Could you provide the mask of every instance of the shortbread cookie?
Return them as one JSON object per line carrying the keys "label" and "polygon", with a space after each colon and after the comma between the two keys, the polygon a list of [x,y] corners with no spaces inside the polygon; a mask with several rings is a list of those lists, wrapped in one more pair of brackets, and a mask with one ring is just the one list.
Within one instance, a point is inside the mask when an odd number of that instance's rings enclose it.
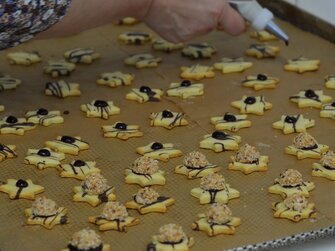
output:
{"label": "shortbread cookie", "polygon": [[332,97],[324,95],[322,90],[316,90],[309,89],[301,91],[299,93],[289,98],[292,102],[297,103],[299,108],[312,107],[317,108],[321,108],[323,104],[325,104],[329,103],[333,100]]}
{"label": "shortbread cookie", "polygon": [[296,155],[298,159],[311,158],[321,158],[322,153],[326,152],[329,148],[327,145],[323,145],[318,143],[311,135],[306,132],[302,132],[297,135],[293,140],[293,144],[285,148],[285,153],[292,155]]}
{"label": "shortbread cookie", "polygon": [[279,83],[279,79],[275,77],[271,77],[264,74],[258,74],[257,76],[251,75],[247,76],[242,82],[242,84],[244,87],[248,87],[252,88],[257,91],[259,90],[266,89],[272,89],[276,88],[277,84]]}
{"label": "shortbread cookie", "polygon": [[100,58],[100,54],[94,51],[93,49],[89,48],[75,48],[77,49],[70,50],[65,52],[64,55],[65,58],[72,63],[79,63],[90,64],[95,60],[99,58]]}
{"label": "shortbread cookie", "polygon": [[153,89],[147,86],[142,86],[139,88],[133,88],[130,92],[126,94],[126,99],[129,100],[137,101],[138,103],[153,102],[157,102],[161,100],[161,96],[162,96],[164,92],[160,89]]}
{"label": "shortbread cookie", "polygon": [[7,53],[7,58],[10,64],[15,65],[23,65],[28,66],[36,63],[41,62],[42,59],[40,55],[37,51],[29,52],[25,52],[22,51],[18,52]]}
{"label": "shortbread cookie", "polygon": [[152,35],[146,32],[134,31],[129,31],[131,32],[126,32],[119,35],[118,38],[121,41],[125,44],[130,45],[142,45],[152,40]]}
{"label": "shortbread cookie", "polygon": [[320,60],[310,59],[303,57],[298,57],[300,58],[292,59],[288,60],[286,65],[284,65],[284,69],[288,71],[292,71],[300,73],[303,73],[309,71],[315,71],[319,69],[320,64]]}
{"label": "shortbread cookie", "polygon": [[81,180],[84,180],[86,176],[92,173],[100,173],[101,171],[100,169],[96,167],[96,162],[94,161],[84,161],[79,159],[77,160],[73,160],[71,163],[67,164],[61,164],[59,168],[60,170],[60,176],[66,178],[73,178]]}
{"label": "shortbread cookie", "polygon": [[25,117],[26,117],[28,122],[31,122],[35,124],[39,124],[44,126],[48,126],[54,124],[59,124],[64,122],[64,118],[61,116],[61,112],[59,111],[48,111],[47,109],[43,108],[39,108],[38,110],[30,111],[26,112]]}
{"label": "shortbread cookie", "polygon": [[216,48],[215,48],[207,43],[192,43],[194,44],[189,44],[181,51],[182,55],[191,59],[212,58],[211,57],[217,52]]}
{"label": "shortbread cookie", "polygon": [[107,120],[110,116],[118,114],[120,114],[120,108],[116,106],[115,106],[113,101],[98,100],[94,100],[90,103],[88,104],[84,104],[80,105],[81,111],[85,112],[87,117],[101,118]]}
{"label": "shortbread cookie", "polygon": [[216,131],[211,134],[208,134],[203,137],[204,138],[200,143],[200,148],[213,150],[215,152],[221,152],[231,150],[236,150],[238,149],[238,145],[241,141],[241,137],[239,136],[234,135],[230,135],[224,132],[220,131]]}
{"label": "shortbread cookie", "polygon": [[81,137],[75,136],[76,137],[68,136],[59,136],[54,140],[50,141],[46,141],[45,145],[55,151],[58,152],[74,155],[78,155],[80,151],[89,149],[89,144],[81,139]]}
{"label": "shortbread cookie", "polygon": [[231,161],[229,164],[228,168],[229,170],[240,171],[245,174],[249,174],[255,172],[263,172],[268,170],[268,166],[269,158],[268,156],[260,155],[259,151],[254,147],[249,145],[250,144],[245,144],[237,151],[235,156],[231,156]]}
{"label": "shortbread cookie", "polygon": [[149,187],[145,187],[140,189],[139,189],[137,193],[133,195],[132,200],[126,203],[125,206],[129,209],[135,209],[141,214],[145,214],[157,212],[158,213],[164,213],[167,211],[167,207],[173,205],[175,200],[173,198],[165,196],[160,196],[153,188]]}
{"label": "shortbread cookie", "polygon": [[185,99],[192,97],[204,95],[204,85],[201,83],[192,83],[192,82],[188,80],[184,80],[178,83],[171,83],[168,90],[167,91],[167,95],[170,96],[179,97]]}
{"label": "shortbread cookie", "polygon": [[20,85],[22,81],[19,79],[12,78],[10,75],[4,75],[0,73],[0,92],[7,90],[11,90],[15,89]]}
{"label": "shortbread cookie", "polygon": [[191,195],[199,199],[201,205],[202,204],[214,203],[217,202],[228,203],[229,200],[240,197],[240,192],[235,189],[231,188],[225,181],[224,177],[222,175],[214,173],[215,174],[210,174],[201,178],[200,187],[194,188],[191,191]]}
{"label": "shortbread cookie", "polygon": [[137,137],[142,137],[144,133],[140,131],[140,127],[137,125],[128,125],[120,121],[118,121],[112,125],[108,125],[102,126],[103,132],[103,136],[107,138],[117,138],[122,140],[126,140],[130,138]]}
{"label": "shortbread cookie", "polygon": [[159,39],[155,39],[152,43],[152,47],[154,50],[161,51],[168,53],[172,52],[173,51],[182,49],[184,47],[183,43],[172,43],[165,40],[161,38],[157,38]]}
{"label": "shortbread cookie", "polygon": [[27,180],[21,179],[15,180],[17,179],[7,179],[7,183],[0,183],[0,192],[7,193],[10,199],[25,199],[34,200],[36,195],[37,194],[41,193],[44,191],[44,187],[40,186],[33,183],[32,180],[28,179]]}
{"label": "shortbread cookie", "polygon": [[58,153],[54,152],[49,148],[43,148],[39,149],[28,149],[26,156],[24,160],[24,163],[28,165],[35,165],[38,169],[42,170],[46,168],[53,168],[60,169],[61,163],[61,161],[65,159],[65,154],[63,153]]}
{"label": "shortbread cookie", "polygon": [[140,69],[143,68],[151,68],[159,66],[158,65],[162,60],[160,57],[156,57],[148,53],[142,53],[140,54],[135,54],[128,57],[124,60],[124,62],[126,65],[135,66],[135,67]]}
{"label": "shortbread cookie", "polygon": [[1,119],[0,120],[0,135],[3,134],[10,134],[21,135],[21,136],[25,134],[25,131],[28,131],[36,128],[36,126],[35,124],[31,122],[27,122],[25,118],[19,118],[9,115],[11,116],[6,116]]}
{"label": "shortbread cookie", "polygon": [[163,127],[167,129],[171,129],[178,126],[184,126],[188,125],[188,121],[184,118],[186,114],[179,112],[173,112],[169,110],[164,110],[161,112],[151,113],[150,116],[151,121],[150,124],[152,126],[156,126]]}
{"label": "shortbread cookie", "polygon": [[320,112],[320,117],[327,118],[331,118],[335,120],[335,102],[332,102],[334,103],[324,105],[322,106],[322,110]]}
{"label": "shortbread cookie", "polygon": [[157,142],[152,142],[148,144],[148,145],[136,148],[136,152],[142,155],[150,157],[154,159],[160,160],[166,162],[171,158],[178,157],[182,155],[182,153],[180,150],[176,149],[172,143],[164,143],[164,144]]}
{"label": "shortbread cookie", "polygon": [[14,145],[9,145],[1,144],[0,142],[0,162],[4,161],[6,159],[11,158],[15,158],[17,157],[17,153],[15,152],[16,148],[16,146]]}
{"label": "shortbread cookie", "polygon": [[308,203],[307,199],[302,195],[300,194],[293,194],[288,197],[282,202],[277,202],[272,204],[272,208],[275,212],[274,213],[274,217],[277,218],[283,218],[288,219],[294,222],[298,222],[301,220],[311,218],[315,218],[316,216],[316,211],[314,203]]}
{"label": "shortbread cookie", "polygon": [[55,96],[59,98],[64,98],[70,96],[80,96],[81,94],[81,92],[79,88],[79,84],[75,83],[70,83],[62,80],[58,80],[60,81],[47,82],[45,88],[45,94],[48,96]]}
{"label": "shortbread cookie", "polygon": [[284,134],[306,132],[306,129],[315,126],[315,120],[311,119],[304,118],[303,115],[298,114],[300,115],[282,115],[280,120],[273,123],[272,127],[276,129],[282,130]]}
{"label": "shortbread cookie", "polygon": [[3,112],[5,110],[5,106],[1,105],[0,106],[0,112]]}
{"label": "shortbread cookie", "polygon": [[328,151],[324,153],[323,153],[319,163],[313,163],[312,174],[312,176],[320,177],[324,177],[330,180],[335,180],[335,152],[333,151]]}
{"label": "shortbread cookie", "polygon": [[115,201],[116,202],[108,202],[105,204],[101,214],[98,216],[93,216],[88,218],[88,221],[99,226],[99,230],[102,231],[115,230],[121,232],[127,232],[129,227],[137,225],[140,223],[139,219],[129,216],[127,209],[124,205],[120,203]]}
{"label": "shortbread cookie", "polygon": [[245,59],[241,57],[239,58],[223,58],[222,57],[221,62],[216,63],[212,66],[217,70],[221,70],[223,75],[224,74],[231,73],[242,72],[247,69],[251,67],[254,64],[251,62],[243,60]]}
{"label": "shortbread cookie", "polygon": [[163,226],[159,228],[159,234],[152,237],[152,242],[148,244],[146,250],[149,251],[189,251],[192,245],[193,246],[194,245],[194,241],[193,237],[188,237],[184,232],[181,226],[171,223]]}
{"label": "shortbread cookie", "polygon": [[193,151],[188,154],[184,157],[183,164],[178,165],[175,169],[175,173],[186,175],[189,179],[201,178],[209,174],[218,172],[222,169],[218,165],[212,164],[208,161],[205,155],[197,151]]}
{"label": "shortbread cookie", "polygon": [[268,58],[272,58],[276,57],[280,50],[280,48],[276,46],[272,46],[267,44],[253,44],[245,51],[246,55],[257,58],[257,59]]}
{"label": "shortbread cookie", "polygon": [[85,202],[89,204],[94,207],[107,202],[116,200],[116,197],[114,193],[115,187],[108,185],[107,180],[99,173],[92,173],[87,175],[83,181],[82,180],[81,186],[74,187],[74,192],[73,201],[78,202]]}
{"label": "shortbread cookie", "polygon": [[335,74],[331,75],[327,75],[325,78],[325,86],[330,89],[335,89]]}
{"label": "shortbread cookie", "polygon": [[210,120],[213,125],[215,125],[215,130],[228,130],[232,132],[236,132],[241,129],[243,128],[247,128],[251,126],[251,121],[247,120],[247,115],[237,115],[227,112],[223,115],[225,116],[221,116],[211,117]]}
{"label": "shortbread cookie", "polygon": [[102,243],[101,237],[92,230],[87,228],[82,230],[75,233],[74,233],[67,246],[67,248],[60,250],[63,251],[110,251],[110,245]]}
{"label": "shortbread cookie", "polygon": [[27,218],[27,225],[40,225],[48,229],[52,229],[55,225],[62,225],[68,223],[68,217],[66,216],[67,212],[67,209],[63,207],[59,207],[54,201],[44,196],[40,196],[42,197],[37,197],[33,203],[31,208],[25,209],[25,214]]}
{"label": "shortbread cookie", "polygon": [[303,195],[305,197],[309,197],[310,193],[309,192],[315,188],[315,186],[313,182],[308,181],[304,181],[300,172],[294,169],[287,169],[280,173],[280,174],[279,178],[276,178],[273,185],[268,188],[269,193],[278,194],[285,198],[295,193]]}
{"label": "shortbread cookie", "polygon": [[58,60],[60,61],[49,61],[47,66],[44,67],[44,72],[54,78],[56,78],[60,76],[69,76],[71,72],[75,70],[75,64],[68,62],[67,62],[63,60]]}
{"label": "shortbread cookie", "polygon": [[265,111],[270,109],[272,108],[272,104],[268,102],[265,101],[265,97],[263,96],[243,96],[241,100],[237,101],[234,101],[230,104],[234,107],[240,109],[240,113],[244,114],[248,114],[263,115]]}
{"label": "shortbread cookie", "polygon": [[197,64],[189,67],[181,67],[181,71],[180,77],[186,79],[200,80],[204,78],[214,78],[215,76],[215,72],[213,71],[213,67],[201,65]]}
{"label": "shortbread cookie", "polygon": [[133,17],[125,17],[120,19],[114,24],[121,25],[130,25],[128,26],[136,24],[140,22],[141,21]]}
{"label": "shortbread cookie", "polygon": [[192,224],[192,229],[197,231],[201,231],[205,232],[209,236],[215,236],[220,234],[224,234],[233,235],[236,231],[236,227],[241,224],[240,218],[234,217],[232,216],[232,212],[226,204],[222,203],[215,203],[210,206],[205,214],[198,214],[199,219]]}
{"label": "shortbread cookie", "polygon": [[137,158],[134,162],[131,167],[126,169],[125,172],[126,177],[125,178],[125,182],[128,184],[137,184],[141,186],[142,187],[156,185],[165,185],[166,182],[163,171],[159,170],[159,165],[158,161],[150,157],[144,156]]}
{"label": "shortbread cookie", "polygon": [[132,74],[123,73],[119,71],[117,71],[115,72],[109,73],[109,72],[101,74],[99,79],[97,80],[97,84],[101,85],[105,85],[110,87],[127,86],[131,85],[134,78],[134,75]]}
{"label": "shortbread cookie", "polygon": [[262,42],[267,41],[278,40],[278,38],[272,34],[264,30],[262,31],[254,31],[250,33],[250,37],[253,38],[257,39]]}

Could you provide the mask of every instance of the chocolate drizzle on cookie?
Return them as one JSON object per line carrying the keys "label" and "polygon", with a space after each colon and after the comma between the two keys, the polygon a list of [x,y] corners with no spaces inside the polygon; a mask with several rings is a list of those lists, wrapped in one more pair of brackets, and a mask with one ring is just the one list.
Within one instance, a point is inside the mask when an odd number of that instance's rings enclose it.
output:
{"label": "chocolate drizzle on cookie", "polygon": [[149,101],[155,102],[159,101],[159,99],[153,96],[157,95],[156,94],[156,92],[152,91],[152,89],[150,87],[146,86],[141,86],[140,89],[139,89],[141,93],[143,93],[147,94],[147,95],[149,99]]}
{"label": "chocolate drizzle on cookie", "polygon": [[315,93],[316,92],[310,89],[309,89],[305,91],[305,97],[310,98],[308,99],[313,99],[319,101],[319,96]]}
{"label": "chocolate drizzle on cookie", "polygon": [[14,199],[19,199],[21,193],[23,189],[28,187],[29,185],[27,181],[22,179],[18,179],[20,180],[17,180],[16,184],[15,184],[18,189],[16,193],[16,197],[15,195]]}
{"label": "chocolate drizzle on cookie", "polygon": [[103,244],[102,244],[99,246],[94,248],[84,249],[86,250],[80,249],[79,249],[76,247],[70,244],[67,245],[69,246],[67,246],[69,250],[70,251],[103,251]]}
{"label": "chocolate drizzle on cookie", "polygon": [[315,143],[314,145],[305,147],[302,147],[301,150],[305,150],[305,151],[317,149],[318,147],[317,143],[316,145]]}
{"label": "chocolate drizzle on cookie", "polygon": [[297,132],[296,128],[296,124],[300,117],[300,116],[299,114],[296,118],[295,116],[291,116],[287,115],[284,120],[285,123],[292,124],[294,132]]}

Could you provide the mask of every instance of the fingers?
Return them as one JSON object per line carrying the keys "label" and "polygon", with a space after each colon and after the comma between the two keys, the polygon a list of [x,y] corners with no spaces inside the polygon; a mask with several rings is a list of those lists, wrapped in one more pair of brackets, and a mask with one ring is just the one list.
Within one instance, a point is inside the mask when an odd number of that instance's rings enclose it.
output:
{"label": "fingers", "polygon": [[226,32],[232,35],[238,35],[244,31],[245,29],[245,22],[243,18],[232,8],[230,7],[228,3],[226,3],[226,6],[222,9],[222,13],[219,17],[218,24],[219,28],[223,28],[225,32]]}

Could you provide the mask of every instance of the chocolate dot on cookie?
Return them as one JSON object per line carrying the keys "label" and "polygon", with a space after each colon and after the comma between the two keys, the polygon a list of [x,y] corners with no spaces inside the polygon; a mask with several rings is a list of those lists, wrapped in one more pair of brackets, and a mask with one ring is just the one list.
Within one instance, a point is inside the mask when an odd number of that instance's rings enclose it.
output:
{"label": "chocolate dot on cookie", "polygon": [[18,119],[14,116],[8,116],[6,120],[7,123],[12,124],[19,122],[18,121]]}
{"label": "chocolate dot on cookie", "polygon": [[305,91],[305,96],[308,98],[317,98],[318,96],[313,90],[309,89]]}
{"label": "chocolate dot on cookie", "polygon": [[257,76],[257,80],[264,81],[266,81],[268,79],[266,75],[262,74],[258,74]]}
{"label": "chocolate dot on cookie", "polygon": [[85,166],[86,164],[84,161],[80,160],[76,160],[73,165],[77,167]]}
{"label": "chocolate dot on cookie", "polygon": [[152,91],[150,87],[146,86],[141,86],[140,88],[140,92],[146,93],[150,93]]}
{"label": "chocolate dot on cookie", "polygon": [[191,86],[191,81],[189,80],[183,80],[180,85],[180,86],[184,87],[188,87]]}
{"label": "chocolate dot on cookie", "polygon": [[225,114],[223,119],[228,122],[235,122],[236,121],[236,117],[232,114]]}
{"label": "chocolate dot on cookie", "polygon": [[41,108],[40,107],[37,111],[37,114],[40,115],[48,115],[48,113],[49,113],[47,109]]}
{"label": "chocolate dot on cookie", "polygon": [[296,118],[292,116],[286,116],[285,119],[285,123],[293,124],[297,122],[297,118]]}
{"label": "chocolate dot on cookie", "polygon": [[216,139],[223,140],[227,138],[227,134],[223,133],[225,132],[218,131],[216,131],[212,133],[212,137]]}
{"label": "chocolate dot on cookie", "polygon": [[173,117],[173,113],[167,110],[164,110],[162,113],[163,118],[172,118]]}
{"label": "chocolate dot on cookie", "polygon": [[3,151],[5,148],[3,144],[0,144],[0,151]]}
{"label": "chocolate dot on cookie", "polygon": [[62,136],[61,139],[62,142],[71,144],[74,143],[76,139],[70,136]]}
{"label": "chocolate dot on cookie", "polygon": [[44,157],[48,157],[52,155],[51,154],[49,150],[45,149],[40,149],[37,153],[37,155]]}
{"label": "chocolate dot on cookie", "polygon": [[23,180],[24,179],[19,179],[18,181],[17,179],[16,186],[20,188],[24,188],[28,187],[28,185],[27,181]]}
{"label": "chocolate dot on cookie", "polygon": [[120,122],[118,122],[115,126],[116,129],[122,130],[126,130],[127,128],[127,124]]}
{"label": "chocolate dot on cookie", "polygon": [[108,103],[106,101],[102,100],[97,100],[94,102],[94,106],[99,107],[107,107],[108,105]]}
{"label": "chocolate dot on cookie", "polygon": [[157,142],[156,142],[152,144],[151,149],[154,150],[158,150],[163,148],[163,145],[161,143]]}
{"label": "chocolate dot on cookie", "polygon": [[244,103],[249,104],[249,105],[252,104],[256,103],[256,98],[251,96],[249,97],[247,97],[244,101]]}

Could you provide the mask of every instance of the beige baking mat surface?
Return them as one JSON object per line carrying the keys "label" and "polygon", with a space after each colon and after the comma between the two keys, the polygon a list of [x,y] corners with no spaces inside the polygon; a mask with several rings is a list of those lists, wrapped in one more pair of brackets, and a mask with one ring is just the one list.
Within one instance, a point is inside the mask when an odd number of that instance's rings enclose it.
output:
{"label": "beige baking mat surface", "polygon": [[[241,198],[228,202],[235,215],[243,220],[234,237],[222,235],[210,238],[205,233],[191,231],[191,223],[197,219],[197,214],[205,211],[208,206],[203,206],[189,194],[192,188],[199,186],[199,180],[187,180],[186,176],[174,174],[174,167],[183,161],[183,156],[161,164],[161,168],[166,172],[167,184],[163,187],[156,187],[160,194],[174,197],[176,201],[165,214],[150,214],[142,216],[131,209],[130,214],[140,219],[141,224],[130,228],[126,234],[114,231],[100,232],[105,243],[109,243],[114,251],[145,250],[146,246],[161,225],[172,222],[181,224],[188,235],[195,237],[194,251],[207,250],[216,251],[265,241],[325,227],[335,224],[334,191],[335,183],[325,179],[311,177],[311,165],[315,161],[308,159],[298,161],[295,157],[284,154],[284,147],[290,144],[294,135],[283,135],[281,131],[272,129],[271,124],[286,113],[301,113],[305,116],[316,120],[316,126],[308,131],[320,142],[335,149],[334,121],[319,118],[319,109],[300,109],[287,98],[304,88],[324,89],[326,94],[335,97],[335,90],[326,90],[323,83],[325,75],[334,73],[335,59],[335,45],[310,34],[301,31],[286,23],[279,22],[291,37],[289,48],[280,42],[272,42],[282,48],[277,59],[258,60],[251,58],[255,65],[244,73],[224,75],[216,71],[216,78],[202,81],[205,85],[205,96],[187,100],[164,97],[160,103],[139,104],[125,99],[125,95],[131,87],[110,88],[97,86],[95,82],[100,73],[119,70],[136,74],[133,87],[144,85],[166,89],[171,81],[179,81],[180,66],[199,63],[211,65],[222,57],[242,57],[246,48],[255,41],[248,37],[248,33],[235,38],[216,32],[197,40],[212,43],[219,51],[212,59],[193,61],[180,56],[180,52],[168,53],[152,52],[162,57],[164,61],[155,69],[137,69],[123,65],[123,60],[127,55],[137,52],[151,52],[150,45],[138,46],[123,46],[115,39],[119,33],[129,30],[147,30],[144,26],[126,27],[109,26],[89,31],[75,37],[43,41],[35,41],[10,50],[38,50],[43,57],[43,62],[30,67],[10,66],[5,58],[6,52],[1,52],[0,71],[23,80],[22,84],[17,90],[0,92],[0,102],[7,108],[0,116],[8,114],[23,116],[25,111],[41,107],[71,112],[64,116],[65,124],[46,127],[39,127],[23,136],[1,135],[0,142],[6,144],[17,144],[18,158],[0,163],[0,181],[9,178],[28,178],[45,187],[45,195],[55,200],[59,205],[68,208],[69,224],[49,230],[36,226],[26,226],[23,210],[31,205],[31,200],[10,200],[6,194],[0,193],[0,251],[23,250],[60,250],[66,246],[72,233],[86,227],[97,230],[97,226],[87,223],[87,217],[101,213],[102,206],[94,208],[84,203],[72,203],[73,187],[80,184],[78,180],[61,178],[55,169],[39,171],[36,167],[22,164],[27,149],[43,147],[46,140],[54,139],[58,135],[78,135],[90,143],[90,149],[75,157],[67,155],[66,163],[74,159],[95,160],[110,184],[115,186],[118,200],[125,203],[139,187],[135,185],[126,185],[124,181],[124,171],[138,156],[134,149],[153,141],[173,143],[185,153],[196,150],[203,135],[215,130],[209,121],[210,116],[223,115],[226,111],[239,112],[229,104],[245,95],[264,95],[274,108],[261,116],[249,115],[253,127],[238,131],[244,143],[256,145],[262,153],[270,157],[269,171],[262,173],[245,174],[226,170],[231,152],[217,153],[207,150],[201,150],[211,162],[223,166],[222,173],[230,185],[241,192]],[[299,223],[293,223],[287,220],[272,218],[271,202],[282,200],[279,196],[268,194],[267,189],[283,169],[296,167],[303,175],[305,180],[312,180],[317,186],[311,193],[310,201],[315,202],[317,210],[317,220],[305,220]],[[50,78],[41,72],[47,60],[62,58],[63,51],[77,47],[92,47],[102,54],[102,58],[91,65],[81,65],[65,80],[80,83],[82,96],[60,99],[44,95],[44,85]],[[185,111],[190,122],[188,126],[170,130],[149,127],[149,113],[164,110]],[[145,137],[125,141],[102,138],[101,125],[112,124],[119,119],[131,124],[140,124]],[[113,100],[121,109],[121,114],[106,120],[87,118],[80,110],[80,104],[88,103],[94,99]],[[275,90],[256,91],[241,87],[240,82],[248,74],[264,73],[279,77],[281,81]],[[318,72],[299,74],[284,71],[283,66],[287,59],[300,56],[321,59],[321,66]]]}

